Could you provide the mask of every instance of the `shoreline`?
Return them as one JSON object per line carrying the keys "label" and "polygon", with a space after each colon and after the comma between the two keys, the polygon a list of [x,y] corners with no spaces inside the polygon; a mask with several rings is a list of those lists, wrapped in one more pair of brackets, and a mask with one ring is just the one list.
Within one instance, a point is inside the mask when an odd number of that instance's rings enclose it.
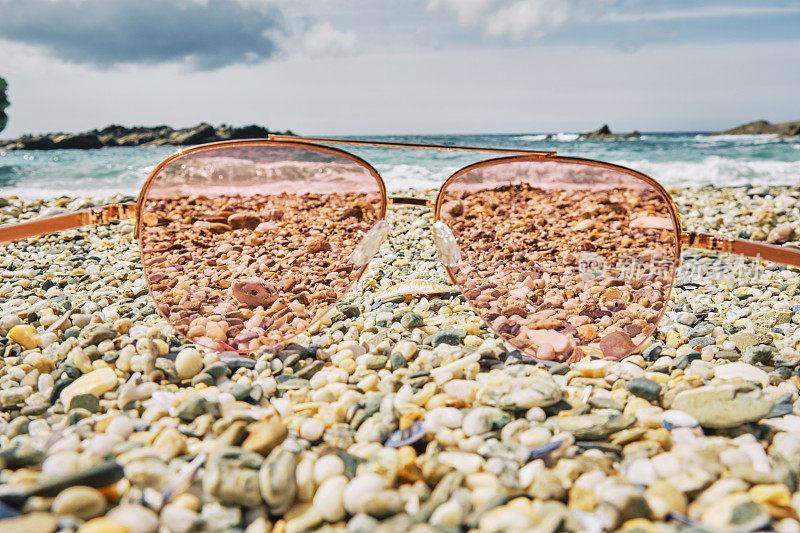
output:
{"label": "shoreline", "polygon": [[[3,459],[0,494],[72,475],[72,485],[52,497],[29,497],[22,520],[49,527],[57,513],[103,514],[126,524],[156,523],[174,530],[187,523],[218,530],[239,526],[249,532],[266,531],[284,515],[287,532],[329,525],[330,530],[385,528],[406,530],[419,521],[449,528],[465,523],[482,531],[518,530],[559,520],[567,527],[610,529],[639,526],[678,530],[676,515],[722,531],[744,516],[748,529],[799,527],[800,494],[789,489],[791,476],[799,476],[800,426],[797,367],[800,363],[800,270],[776,265],[699,286],[680,280],[655,337],[624,362],[532,365],[515,358],[460,297],[378,300],[376,294],[401,281],[417,278],[449,283],[432,244],[430,211],[406,206],[389,212],[390,238],[335,312],[295,344],[266,354],[251,363],[184,346],[149,302],[130,221],[6,244],[0,262],[0,455]],[[764,239],[777,225],[800,223],[800,186],[670,189],[687,229]],[[112,507],[88,487],[87,468],[111,463],[124,465],[124,479],[113,481]],[[683,261],[703,273],[721,261],[718,256],[686,250]],[[197,457],[206,457],[188,488],[172,483]],[[5,223],[15,207],[22,214],[37,202],[12,202],[0,208]],[[9,329],[30,324],[38,330],[27,337],[7,338]],[[49,201],[39,206],[74,208],[95,200]]]}

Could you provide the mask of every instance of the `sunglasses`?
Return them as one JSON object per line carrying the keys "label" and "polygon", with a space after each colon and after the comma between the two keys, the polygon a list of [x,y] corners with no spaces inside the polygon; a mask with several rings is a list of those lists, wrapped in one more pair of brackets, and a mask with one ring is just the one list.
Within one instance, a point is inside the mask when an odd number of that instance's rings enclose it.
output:
{"label": "sunglasses", "polygon": [[[147,178],[137,201],[0,226],[0,242],[95,224],[135,218],[145,277],[157,308],[178,333],[194,343],[214,350],[253,353],[285,343],[317,324],[362,275],[390,231],[385,216],[389,205],[425,206],[434,208],[433,240],[449,277],[488,326],[512,346],[534,358],[572,363],[588,356],[619,360],[636,351],[653,332],[665,312],[683,246],[733,253],[800,267],[800,251],[728,237],[682,230],[676,208],[666,190],[652,178],[625,167],[594,160],[559,156],[554,152],[277,136],[266,139],[211,143],[180,151],[161,162]],[[368,162],[346,151],[316,143],[494,153],[504,155],[465,166],[447,178],[433,201],[409,197],[389,197],[380,174]],[[420,282],[416,295],[452,291],[448,286]],[[414,297],[413,289],[394,297]]]}

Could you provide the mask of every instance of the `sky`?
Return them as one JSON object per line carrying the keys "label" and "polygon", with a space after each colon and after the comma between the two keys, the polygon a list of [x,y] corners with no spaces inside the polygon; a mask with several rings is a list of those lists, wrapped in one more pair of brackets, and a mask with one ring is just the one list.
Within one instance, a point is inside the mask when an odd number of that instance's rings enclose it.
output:
{"label": "sky", "polygon": [[240,125],[255,123],[277,130],[289,129],[304,135],[573,132],[593,130],[607,122],[614,131],[704,131],[725,129],[750,120],[800,120],[800,5],[799,1],[553,0],[115,0],[0,0],[0,75],[9,81],[9,123],[1,138],[55,131],[83,131],[112,124],[189,126],[201,122]]}

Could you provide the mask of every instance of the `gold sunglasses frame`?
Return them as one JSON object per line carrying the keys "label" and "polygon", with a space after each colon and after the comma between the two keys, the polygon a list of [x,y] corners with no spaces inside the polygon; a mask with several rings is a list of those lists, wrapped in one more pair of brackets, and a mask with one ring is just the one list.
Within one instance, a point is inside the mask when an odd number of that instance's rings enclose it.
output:
{"label": "gold sunglasses frame", "polygon": [[[676,244],[678,261],[683,247],[730,253],[793,266],[800,267],[800,250],[714,234],[683,230],[674,202],[663,186],[651,177],[630,168],[601,161],[574,157],[558,156],[556,152],[519,149],[476,147],[356,140],[328,138],[271,135],[264,139],[225,141],[205,144],[179,151],[163,160],[150,174],[140,192],[137,202],[116,204],[22,222],[0,225],[0,243],[96,224],[108,224],[115,221],[135,219],[137,231],[141,221],[141,207],[152,181],[166,165],[178,158],[189,154],[223,148],[261,146],[289,146],[304,147],[345,157],[364,166],[376,177],[382,192],[381,219],[385,216],[387,205],[420,205],[434,208],[434,219],[439,220],[443,192],[452,181],[462,174],[477,167],[501,163],[523,161],[548,161],[585,164],[623,172],[639,178],[654,187],[668,199],[677,234]],[[337,144],[359,146],[446,150],[508,154],[504,157],[484,160],[468,165],[452,174],[440,188],[435,203],[416,198],[387,196],[384,182],[373,166],[363,159],[348,152],[316,143]]]}

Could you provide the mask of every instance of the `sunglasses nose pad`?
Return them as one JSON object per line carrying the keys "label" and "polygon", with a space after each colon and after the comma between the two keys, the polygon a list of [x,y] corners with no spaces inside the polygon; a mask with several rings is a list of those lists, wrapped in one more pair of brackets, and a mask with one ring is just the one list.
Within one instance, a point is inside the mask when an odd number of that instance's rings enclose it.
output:
{"label": "sunglasses nose pad", "polygon": [[448,225],[441,221],[436,221],[433,226],[433,236],[434,242],[438,250],[443,264],[448,267],[452,267],[458,265],[461,261],[461,255],[454,235]]}
{"label": "sunglasses nose pad", "polygon": [[348,259],[349,262],[359,268],[365,266],[377,252],[382,244],[387,238],[389,231],[389,224],[382,218],[368,230]]}

